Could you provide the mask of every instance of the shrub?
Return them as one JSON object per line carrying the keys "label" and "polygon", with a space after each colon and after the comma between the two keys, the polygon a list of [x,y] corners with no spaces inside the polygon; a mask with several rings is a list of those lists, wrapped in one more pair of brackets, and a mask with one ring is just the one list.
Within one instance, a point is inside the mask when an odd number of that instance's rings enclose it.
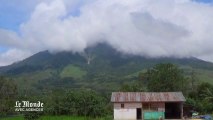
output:
{"label": "shrub", "polygon": [[40,113],[36,112],[25,112],[24,115],[24,119],[27,120],[35,120],[39,119],[40,115]]}

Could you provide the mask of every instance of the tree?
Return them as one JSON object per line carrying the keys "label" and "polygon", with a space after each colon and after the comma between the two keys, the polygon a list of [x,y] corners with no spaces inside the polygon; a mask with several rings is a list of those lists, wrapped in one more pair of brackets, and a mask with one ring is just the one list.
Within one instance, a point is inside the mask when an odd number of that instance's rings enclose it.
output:
{"label": "tree", "polygon": [[126,92],[143,92],[147,91],[145,87],[142,85],[137,83],[134,83],[130,84],[123,84],[120,89],[119,91]]}
{"label": "tree", "polygon": [[25,112],[24,115],[24,119],[27,120],[35,120],[39,119],[40,115],[41,114],[37,112],[33,112],[31,111],[29,112]]}
{"label": "tree", "polygon": [[205,89],[206,93],[205,95],[204,93],[205,100],[206,100],[213,103],[213,91],[208,88]]}
{"label": "tree", "polygon": [[210,102],[213,102],[213,85],[212,85],[208,83],[204,82],[205,83],[202,83],[198,86],[197,91],[197,95],[200,95],[196,97],[198,97],[198,99],[203,100],[204,99]]}
{"label": "tree", "polygon": [[17,87],[13,81],[13,80],[3,77],[0,77],[0,115],[5,115],[10,113],[10,114],[14,112],[14,106],[15,100],[17,96]]}
{"label": "tree", "polygon": [[194,91],[196,89],[198,82],[198,80],[195,74],[195,71],[193,69],[190,76],[190,82],[192,91]]}
{"label": "tree", "polygon": [[146,74],[147,76],[148,83],[148,87],[149,91],[162,92],[180,91],[183,91],[186,86],[186,80],[184,78],[183,72],[175,65],[168,63],[164,64],[158,64],[152,68],[148,70]]}
{"label": "tree", "polygon": [[99,95],[95,92],[90,90],[81,90],[79,91],[71,91],[67,92],[65,99],[66,103],[64,108],[70,111],[67,113],[71,114],[84,115],[82,116],[96,117],[104,115],[106,113],[105,109],[106,105],[106,101],[103,97]]}
{"label": "tree", "polygon": [[192,106],[198,111],[204,114],[211,113],[213,110],[213,85],[208,83],[202,82],[204,83],[199,84],[194,91],[191,92],[188,97],[187,102],[188,103],[193,103],[190,101],[194,101],[193,104],[189,104]]}
{"label": "tree", "polygon": [[76,115],[88,117],[97,117],[102,116],[106,114],[106,106],[107,104],[106,99],[94,91],[85,89],[79,89],[77,90],[70,90],[62,92],[63,91],[54,91],[50,96],[49,94],[49,98],[46,98],[46,102],[44,102],[47,109],[45,109],[45,114],[62,115]]}

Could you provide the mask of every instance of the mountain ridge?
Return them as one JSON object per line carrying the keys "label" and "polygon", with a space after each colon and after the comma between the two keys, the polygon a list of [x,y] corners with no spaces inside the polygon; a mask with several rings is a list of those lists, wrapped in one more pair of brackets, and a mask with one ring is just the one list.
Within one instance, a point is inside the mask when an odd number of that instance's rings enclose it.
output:
{"label": "mountain ridge", "polygon": [[[86,49],[85,48],[85,52],[90,54],[92,52],[99,52],[98,54],[102,56],[101,57],[103,57],[109,54],[113,53],[112,58],[114,54],[122,57],[123,58],[138,58],[155,61],[161,60],[170,61],[170,60],[172,61],[185,60],[187,63],[192,62],[198,62],[206,64],[205,68],[206,67],[208,67],[210,68],[213,67],[213,63],[208,61],[202,60],[195,57],[175,58],[177,57],[163,57],[153,58],[140,56],[138,55],[124,54],[120,52],[118,52],[114,49],[108,45],[104,44],[99,44],[94,47],[90,47]],[[38,64],[36,63],[41,63],[46,64],[52,59],[57,60],[57,58],[64,55],[66,56],[67,55],[73,56],[74,55],[75,57],[72,57],[72,59],[76,57],[82,57],[83,57],[82,61],[87,61],[87,58],[84,57],[87,57],[79,53],[65,52],[63,52],[51,53],[47,50],[36,53],[25,59],[11,64],[6,66],[0,66],[0,71],[2,71],[2,69],[8,69],[12,67],[18,67],[24,65],[29,65],[33,66]],[[104,53],[105,48],[106,49],[108,49],[108,51]],[[103,47],[103,49],[101,50],[99,49]],[[103,53],[103,55],[100,54],[100,52]],[[53,57],[56,55],[57,57]],[[96,50],[98,51],[95,51]],[[209,66],[210,64],[210,67]]]}
{"label": "mountain ridge", "polygon": [[[171,58],[167,57],[155,58],[149,58],[141,56],[130,55],[126,55],[119,52],[114,49],[110,46],[105,44],[99,44],[97,45],[86,49],[84,53],[60,52],[54,54],[47,51],[43,51],[35,54],[19,62],[12,64],[8,66],[0,67],[0,75],[8,76],[14,79],[18,84],[23,85],[23,81],[25,80],[24,84],[37,88],[45,88],[45,86],[52,86],[53,88],[57,86],[65,87],[87,87],[97,89],[107,89],[105,88],[113,89],[117,86],[124,83],[133,81],[138,79],[139,73],[154,66],[155,65],[161,63],[171,63],[175,64],[184,69],[186,75],[190,75],[190,71],[195,71],[200,78],[198,79],[206,79],[201,81],[213,82],[213,63],[207,62],[193,57],[187,58]],[[26,81],[30,83],[26,84]],[[108,86],[114,86],[111,88]]]}

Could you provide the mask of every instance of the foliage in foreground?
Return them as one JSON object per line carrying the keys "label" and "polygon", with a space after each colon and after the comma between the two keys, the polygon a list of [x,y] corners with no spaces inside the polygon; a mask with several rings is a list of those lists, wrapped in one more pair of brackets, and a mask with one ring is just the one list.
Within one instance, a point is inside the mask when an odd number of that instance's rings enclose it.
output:
{"label": "foliage in foreground", "polygon": [[[112,120],[112,117],[111,116],[107,117],[96,118],[92,118],[80,116],[42,116],[36,120]],[[1,119],[0,117],[0,120],[25,120],[24,117],[20,116],[19,117],[15,117],[3,118]]]}
{"label": "foliage in foreground", "polygon": [[183,72],[176,66],[172,64],[159,64],[153,67],[153,68],[148,70],[146,74],[147,75],[147,79],[149,80],[148,84],[148,88],[150,91],[161,92],[178,91],[183,91],[183,89],[185,84]]}
{"label": "foliage in foreground", "polygon": [[[173,92],[182,91],[187,100],[186,103],[187,105],[191,106],[193,110],[197,111],[204,114],[211,113],[212,113],[213,109],[213,85],[208,83],[200,83],[198,82],[196,77],[192,73],[190,77],[185,77],[183,71],[175,65],[168,63],[164,63],[166,64],[159,64],[150,69],[146,72],[139,75],[140,79],[137,83],[131,84],[125,84],[121,87],[120,91],[127,92],[127,91],[132,92],[141,91],[145,92],[147,91],[154,92],[152,91],[161,92]],[[147,89],[144,88],[147,87]]]}
{"label": "foliage in foreground", "polygon": [[[187,104],[192,106],[196,111],[203,113],[211,113],[213,110],[213,100],[212,102],[213,94],[213,85],[207,83],[195,84],[194,80],[191,80],[193,84],[190,85],[189,81],[194,77],[188,78],[184,77],[183,72],[176,66],[172,64],[160,64],[150,69],[145,73],[143,74],[143,78],[140,78],[139,81],[133,81],[132,84],[124,85],[120,88],[120,91],[126,91],[124,92],[131,91],[135,92],[138,91],[171,91],[169,92],[176,91],[182,91],[187,99]],[[85,118],[101,119],[98,117],[102,117],[108,115],[112,115],[112,108],[109,103],[110,99],[106,96],[98,93],[92,90],[84,89],[69,90],[67,88],[63,89],[46,89],[46,92],[42,91],[42,96],[40,92],[37,96],[35,93],[27,95],[25,91],[20,100],[26,99],[32,101],[36,101],[41,100],[44,104],[44,115],[53,115],[58,116],[63,115],[82,116]],[[8,108],[14,110],[14,106],[10,107],[10,105],[14,105],[13,101],[9,102],[5,99],[9,97],[10,100],[14,100],[16,91],[15,85],[4,78],[5,79],[0,79],[1,84],[0,85],[0,89],[7,92],[0,91],[1,97],[0,95],[0,100],[4,101],[5,103],[3,107],[0,110],[7,114],[9,113]],[[38,118],[35,116],[26,114],[25,120]],[[10,88],[15,88],[10,92],[5,91]],[[45,117],[41,117],[40,119]]]}
{"label": "foliage in foreground", "polygon": [[190,93],[186,102],[186,104],[187,104],[193,107],[193,109],[200,112],[205,114],[208,113],[212,113],[213,109],[213,85],[212,85],[208,83],[202,83],[197,86],[197,89],[196,89]]}
{"label": "foliage in foreground", "polygon": [[24,119],[27,120],[36,120],[40,117],[40,113],[36,112],[25,112],[24,115]]}
{"label": "foliage in foreground", "polygon": [[54,93],[51,95],[46,99],[45,114],[60,115],[74,115],[78,116],[97,117],[104,116],[106,113],[106,108],[107,100],[103,97],[97,93],[91,90],[88,90],[84,89],[82,90],[78,90],[56,93]]}
{"label": "foliage in foreground", "polygon": [[5,115],[14,113],[14,106],[15,100],[17,97],[17,87],[13,81],[13,80],[0,76],[0,116],[5,116]]}

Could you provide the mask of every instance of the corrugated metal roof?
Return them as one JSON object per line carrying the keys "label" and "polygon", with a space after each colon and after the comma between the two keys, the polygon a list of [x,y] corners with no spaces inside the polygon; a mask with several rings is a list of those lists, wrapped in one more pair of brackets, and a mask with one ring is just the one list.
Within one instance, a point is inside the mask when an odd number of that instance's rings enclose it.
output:
{"label": "corrugated metal roof", "polygon": [[182,92],[113,92],[111,98],[111,102],[181,102],[185,101],[185,97],[183,96]]}

